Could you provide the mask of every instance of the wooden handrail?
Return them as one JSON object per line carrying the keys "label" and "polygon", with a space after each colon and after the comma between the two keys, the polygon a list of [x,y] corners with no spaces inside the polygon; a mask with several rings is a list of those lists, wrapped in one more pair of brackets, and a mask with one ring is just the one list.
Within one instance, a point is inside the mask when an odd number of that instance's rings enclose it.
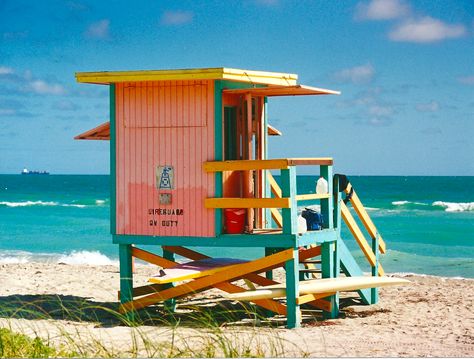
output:
{"label": "wooden handrail", "polygon": [[204,203],[206,208],[291,208],[291,203],[290,198],[207,198]]}
{"label": "wooden handrail", "polygon": [[326,194],[308,194],[296,195],[296,200],[299,201],[309,200],[320,199],[326,199],[331,197],[332,196],[328,193]]}
{"label": "wooden handrail", "polygon": [[[378,231],[356,193],[350,182],[345,190],[346,195],[350,193],[351,189],[353,190],[352,195],[350,199],[351,204],[361,220],[361,221],[373,240],[377,235]],[[386,253],[386,245],[379,233],[379,239],[378,237],[379,245],[379,249],[382,254]]]}
{"label": "wooden handrail", "polygon": [[[340,202],[341,210],[341,214],[344,221],[353,235],[363,252],[372,267],[376,266],[377,262],[376,257],[371,247],[367,241],[345,203],[342,201]],[[378,275],[382,277],[385,273],[380,263],[378,263]]]}
{"label": "wooden handrail", "polygon": [[333,161],[332,158],[288,158],[284,159],[251,160],[214,161],[208,162],[204,162],[203,167],[206,172],[238,171],[260,170],[269,169],[287,169],[291,166],[304,165],[332,165]]}

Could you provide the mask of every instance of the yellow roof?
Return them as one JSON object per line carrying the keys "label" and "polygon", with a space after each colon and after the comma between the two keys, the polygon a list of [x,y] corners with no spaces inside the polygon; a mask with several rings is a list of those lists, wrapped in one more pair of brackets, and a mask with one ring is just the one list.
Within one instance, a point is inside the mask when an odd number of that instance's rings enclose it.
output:
{"label": "yellow roof", "polygon": [[179,80],[213,80],[218,79],[269,85],[292,86],[296,85],[297,75],[293,74],[279,73],[226,68],[204,68],[200,69],[190,69],[158,70],[132,71],[79,72],[75,74],[77,82],[100,84],[109,84],[123,82],[148,81]]}

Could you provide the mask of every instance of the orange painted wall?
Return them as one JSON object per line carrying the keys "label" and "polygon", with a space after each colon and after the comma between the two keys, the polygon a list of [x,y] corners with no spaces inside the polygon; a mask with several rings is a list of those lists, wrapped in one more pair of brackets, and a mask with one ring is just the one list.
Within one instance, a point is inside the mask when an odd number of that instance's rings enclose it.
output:
{"label": "orange painted wall", "polygon": [[[214,175],[203,172],[202,163],[214,159],[214,85],[212,81],[162,81],[157,82],[121,83],[116,84],[116,152],[117,234],[175,236],[188,236],[211,237],[215,235],[214,211],[204,208],[204,198],[214,197]],[[174,189],[158,190],[156,182],[156,168],[160,165],[174,166]],[[165,205],[159,203],[159,193],[171,193],[173,203]],[[175,210],[174,214],[167,214],[169,210]]]}

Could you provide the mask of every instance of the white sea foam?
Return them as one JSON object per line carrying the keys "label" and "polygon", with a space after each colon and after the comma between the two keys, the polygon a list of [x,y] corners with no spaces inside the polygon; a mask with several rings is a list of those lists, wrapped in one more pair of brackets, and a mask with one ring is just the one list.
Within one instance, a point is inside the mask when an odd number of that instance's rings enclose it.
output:
{"label": "white sea foam", "polygon": [[428,204],[420,202],[414,202],[403,200],[401,201],[394,201],[393,200],[392,205],[399,206],[401,206],[409,204],[419,205],[420,206],[424,206],[428,205]]}
{"label": "white sea foam", "polygon": [[363,207],[368,211],[375,211],[380,210],[380,208],[374,207]]}
{"label": "white sea foam", "polygon": [[37,253],[15,250],[2,250],[0,253],[0,264],[22,264],[31,262],[46,263],[61,263],[71,265],[117,265],[119,264],[118,260],[113,260],[98,251],[73,251],[67,254],[53,253]]}
{"label": "white sea foam", "polygon": [[16,207],[35,206],[56,206],[60,204],[58,202],[46,201],[32,201],[14,202],[2,201],[0,204],[9,207]]}
{"label": "white sea foam", "polygon": [[[81,208],[92,207],[93,205],[80,204],[74,203],[61,203],[53,201],[31,201],[20,201],[16,202],[6,201],[0,201],[0,206],[15,207],[41,206],[51,206],[70,207]],[[95,200],[95,206],[103,206],[106,201],[104,200]]]}
{"label": "white sea foam", "polygon": [[459,212],[474,211],[474,202],[465,202],[467,203],[459,202],[450,202],[436,201],[431,204],[434,206],[444,207],[446,212]]}
{"label": "white sea foam", "polygon": [[118,265],[118,261],[112,260],[105,255],[97,251],[72,251],[71,253],[66,255],[62,255],[56,262],[61,263],[72,265],[79,265],[83,264],[96,265]]}
{"label": "white sea foam", "polygon": [[20,264],[29,262],[29,258],[28,257],[16,256],[6,256],[0,255],[0,264]]}
{"label": "white sea foam", "polygon": [[393,200],[392,205],[404,205],[410,203],[409,201],[394,201]]}
{"label": "white sea foam", "polygon": [[88,207],[87,205],[79,204],[63,204],[60,206],[66,207],[70,207],[83,208]]}

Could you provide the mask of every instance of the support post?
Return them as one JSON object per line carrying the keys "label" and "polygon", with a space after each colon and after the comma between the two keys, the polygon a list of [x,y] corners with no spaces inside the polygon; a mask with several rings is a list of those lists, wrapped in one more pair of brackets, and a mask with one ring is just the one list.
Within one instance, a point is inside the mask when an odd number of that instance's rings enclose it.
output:
{"label": "support post", "polygon": [[[375,238],[372,239],[372,251],[374,252],[375,258],[375,264],[372,268],[372,276],[378,276],[379,258],[379,235],[377,231]],[[375,288],[371,288],[371,304],[376,304],[378,301],[378,289],[376,286]]]}
{"label": "support post", "polygon": [[301,313],[299,304],[297,303],[297,299],[299,296],[299,270],[298,249],[293,249],[293,258],[285,263],[286,277],[286,288],[287,310],[287,328],[295,328],[300,327],[301,323]]}
{"label": "support post", "polygon": [[[323,217],[324,224],[324,228],[328,228],[332,229],[334,227],[333,216],[333,200],[331,197],[326,199],[321,199],[321,213]],[[320,165],[320,175],[327,181],[328,185],[328,193],[332,195],[333,191],[333,170],[331,165]]]}
{"label": "support post", "polygon": [[[129,244],[119,244],[119,252],[120,274],[120,303],[123,304],[129,302],[133,300],[133,279],[131,245]],[[126,313],[126,315],[128,320],[133,321],[134,317],[134,312],[133,310]]]}
{"label": "support post", "polygon": [[290,208],[282,208],[283,228],[283,234],[297,234],[297,208],[296,195],[297,191],[296,184],[296,171],[294,166],[291,166],[287,169],[281,169],[282,193],[282,197],[290,198]]}
{"label": "support post", "polygon": [[[321,260],[322,278],[334,278],[338,276],[340,270],[340,266],[337,247],[338,245],[338,241],[333,242],[326,242],[321,245]],[[324,318],[328,319],[332,319],[336,318],[339,314],[339,293],[335,293],[337,294],[327,297],[331,304],[331,311],[329,312],[324,311],[323,314]]]}
{"label": "support post", "polygon": [[[172,298],[167,300],[164,303],[164,309],[168,311],[174,313],[176,309],[176,298]],[[175,260],[175,256],[174,252],[169,251],[163,248],[163,258],[170,260],[174,262]],[[163,285],[165,289],[174,287],[174,283],[168,283]]]}
{"label": "support post", "polygon": [[[214,83],[214,117],[215,121],[214,128],[214,140],[215,146],[214,161],[223,161],[223,121],[222,90],[223,86],[222,81],[216,80]],[[223,176],[222,172],[214,172],[215,184],[215,197],[220,199],[223,195]],[[215,219],[215,234],[217,238],[222,232],[222,219],[223,213],[222,209],[218,209],[214,209]]]}
{"label": "support post", "polygon": [[[272,248],[265,247],[265,256],[268,256],[273,254],[277,252]],[[265,275],[267,279],[273,280],[273,270],[269,270],[265,272]]]}
{"label": "support post", "polygon": [[[293,258],[285,263],[286,277],[287,320],[287,328],[295,328],[301,326],[301,313],[299,304],[297,304],[297,299],[299,295],[299,260],[298,249],[296,246],[293,250]],[[282,197],[290,197],[290,208],[282,208],[283,226],[283,233],[288,234],[297,234],[297,208],[296,195],[297,191],[296,184],[296,171],[294,166],[291,166],[287,169],[281,170],[282,192]]]}

